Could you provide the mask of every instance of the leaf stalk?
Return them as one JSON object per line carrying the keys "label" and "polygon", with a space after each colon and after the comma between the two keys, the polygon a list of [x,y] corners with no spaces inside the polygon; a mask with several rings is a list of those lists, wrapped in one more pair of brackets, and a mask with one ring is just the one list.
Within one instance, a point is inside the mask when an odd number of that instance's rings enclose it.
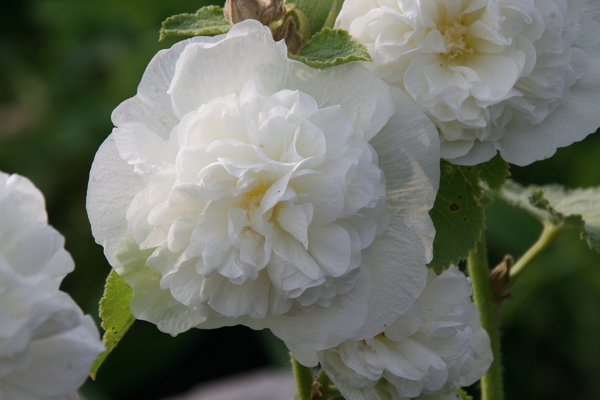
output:
{"label": "leaf stalk", "polygon": [[510,284],[512,287],[524,270],[536,256],[551,244],[558,234],[560,230],[561,226],[548,222],[544,222],[542,231],[538,239],[515,263],[510,270]]}

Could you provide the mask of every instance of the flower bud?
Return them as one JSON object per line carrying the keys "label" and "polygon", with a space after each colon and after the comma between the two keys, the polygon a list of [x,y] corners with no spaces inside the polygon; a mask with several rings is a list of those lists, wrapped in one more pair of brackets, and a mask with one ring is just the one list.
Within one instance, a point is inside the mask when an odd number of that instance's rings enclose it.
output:
{"label": "flower bud", "polygon": [[223,14],[224,12],[225,19],[234,24],[247,19],[252,19],[257,20],[266,25],[283,17],[286,11],[283,0],[227,0],[225,4]]}
{"label": "flower bud", "polygon": [[262,2],[261,15],[260,21],[265,25],[269,25],[269,24],[282,18],[286,13],[286,9],[283,0],[268,0],[268,3]]}
{"label": "flower bud", "polygon": [[305,42],[304,37],[299,33],[294,19],[290,17],[285,19],[281,25],[274,31],[273,36],[276,41],[280,40],[284,40],[290,53],[295,54],[304,46]]}
{"label": "flower bud", "polygon": [[225,18],[226,19],[233,24],[248,19],[260,20],[261,3],[260,0],[226,0],[223,11]]}

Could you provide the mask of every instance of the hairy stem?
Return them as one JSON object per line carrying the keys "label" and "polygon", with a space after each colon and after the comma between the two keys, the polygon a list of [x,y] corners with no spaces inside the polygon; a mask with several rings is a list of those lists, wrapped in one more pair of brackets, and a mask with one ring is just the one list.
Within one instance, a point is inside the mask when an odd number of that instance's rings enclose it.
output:
{"label": "hairy stem", "polygon": [[313,374],[312,368],[306,367],[302,365],[295,359],[294,355],[290,352],[290,357],[297,394],[296,399],[299,400],[312,400]]}
{"label": "hairy stem", "polygon": [[547,222],[544,222],[543,229],[538,240],[515,262],[510,271],[510,285],[513,285],[521,274],[527,265],[542,251],[555,239],[560,229],[560,226]]}
{"label": "hairy stem", "polygon": [[487,257],[487,250],[485,240],[482,238],[478,243],[476,248],[469,253],[467,262],[469,275],[473,286],[473,297],[475,303],[479,309],[482,327],[488,332],[490,339],[492,351],[494,359],[489,369],[481,380],[481,400],[503,400],[502,369],[500,343],[500,338],[498,322],[498,315],[490,279],[490,272]]}

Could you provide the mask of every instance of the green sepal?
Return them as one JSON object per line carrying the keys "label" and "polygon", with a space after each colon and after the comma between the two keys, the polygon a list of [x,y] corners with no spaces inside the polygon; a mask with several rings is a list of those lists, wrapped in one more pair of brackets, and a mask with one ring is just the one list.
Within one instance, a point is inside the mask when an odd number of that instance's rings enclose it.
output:
{"label": "green sepal", "polygon": [[310,33],[314,34],[320,31],[325,27],[332,28],[332,21],[334,21],[342,6],[343,0],[300,0],[292,1],[294,0],[288,2],[294,4],[303,12],[303,13],[308,18],[310,26]]}
{"label": "green sepal", "polygon": [[101,319],[101,326],[105,331],[102,338],[103,343],[105,347],[105,351],[100,354],[93,363],[90,374],[91,378],[95,379],[99,369],[107,357],[114,349],[134,322],[135,318],[131,312],[129,306],[132,294],[132,290],[116,272],[115,270],[111,270],[106,281],[103,295],[99,305],[99,315]]}
{"label": "green sepal", "polygon": [[366,46],[352,38],[347,31],[340,29],[334,29],[326,28],[316,34],[302,47],[297,55],[289,54],[290,58],[300,61],[314,68],[326,68],[354,61],[371,61],[371,58],[367,50]]}
{"label": "green sepal", "polygon": [[167,37],[178,36],[188,37],[193,36],[211,36],[226,33],[230,30],[232,24],[225,19],[222,7],[212,5],[200,8],[196,13],[185,13],[176,15],[169,17],[162,22],[162,26],[160,32],[159,41]]}
{"label": "green sepal", "polygon": [[429,266],[438,271],[444,270],[452,264],[458,264],[461,260],[465,260],[469,252],[474,249],[483,232],[485,224],[485,209],[494,200],[489,192],[498,190],[509,175],[509,165],[498,156],[485,163],[474,166],[461,166],[452,164],[442,159],[441,172],[440,185],[434,206],[430,213],[436,230],[436,236],[434,240],[433,259]]}
{"label": "green sepal", "polygon": [[461,388],[455,388],[454,390],[460,400],[473,400],[473,397],[469,395]]}
{"label": "green sepal", "polygon": [[522,186],[509,180],[500,192],[500,197],[508,203],[527,211],[542,223],[548,223],[558,226],[573,226],[581,230],[581,238],[587,241],[590,248],[600,252],[600,187],[570,190],[559,185],[535,186]]}

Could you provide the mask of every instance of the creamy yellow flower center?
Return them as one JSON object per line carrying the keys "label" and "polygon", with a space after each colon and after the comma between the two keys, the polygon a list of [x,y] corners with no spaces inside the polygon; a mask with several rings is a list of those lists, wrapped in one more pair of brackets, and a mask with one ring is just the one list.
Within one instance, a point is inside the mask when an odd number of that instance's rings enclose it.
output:
{"label": "creamy yellow flower center", "polygon": [[247,210],[251,211],[255,210],[260,207],[260,204],[266,192],[271,185],[265,182],[261,182],[248,191],[243,194],[242,199],[242,207]]}
{"label": "creamy yellow flower center", "polygon": [[466,54],[473,54],[473,49],[469,47],[466,37],[468,32],[467,28],[462,24],[458,22],[453,22],[455,23],[440,28],[440,32],[442,33],[446,50],[444,55],[447,60],[453,60]]}

